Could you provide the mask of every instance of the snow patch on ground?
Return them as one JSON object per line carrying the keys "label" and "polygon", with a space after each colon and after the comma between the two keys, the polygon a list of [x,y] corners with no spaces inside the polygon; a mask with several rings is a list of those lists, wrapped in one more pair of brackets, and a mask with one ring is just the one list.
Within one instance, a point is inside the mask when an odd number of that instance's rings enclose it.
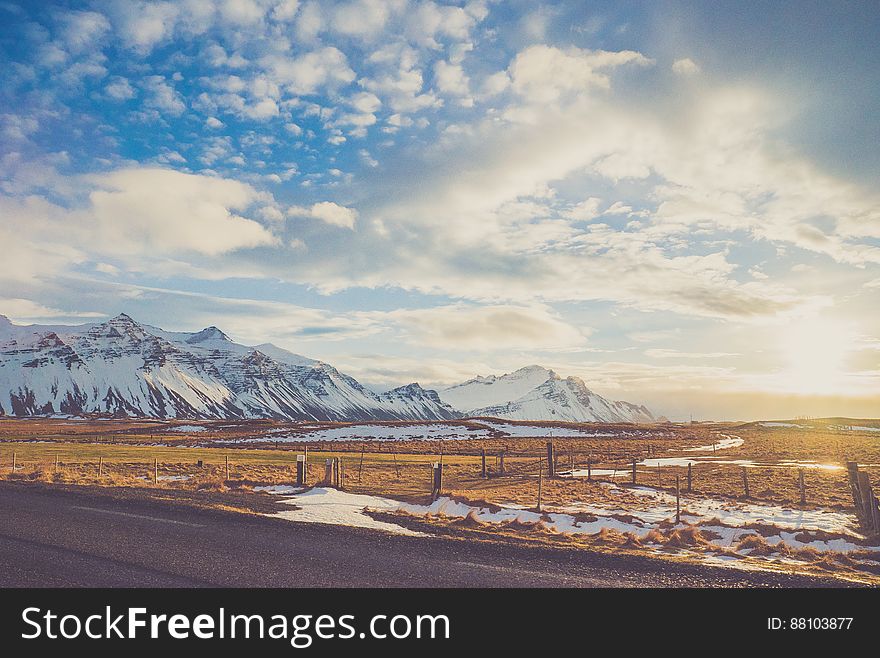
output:
{"label": "snow patch on ground", "polygon": [[484,438],[490,435],[487,429],[468,430],[465,426],[459,425],[435,424],[423,424],[407,426],[365,425],[354,425],[341,427],[327,428],[296,434],[291,434],[284,436],[272,436],[271,440],[283,442],[328,441],[371,440],[449,440],[475,438]]}
{"label": "snow patch on ground", "polygon": [[719,449],[725,449],[738,447],[744,444],[744,440],[739,437],[726,435],[722,434],[719,441],[711,445],[688,448],[683,449],[684,452],[690,452],[713,451]]}
{"label": "snow patch on ground", "polygon": [[303,487],[298,487],[291,485],[262,485],[253,487],[254,492],[262,492],[270,494],[286,495],[298,493],[303,491]]}
{"label": "snow patch on ground", "polygon": [[206,426],[192,425],[182,425],[170,428],[169,427],[169,431],[178,432],[202,432],[207,430]]}
{"label": "snow patch on ground", "polygon": [[295,521],[349,526],[381,530],[401,535],[422,536],[422,534],[396,524],[376,520],[364,513],[365,509],[384,511],[396,511],[402,503],[390,499],[366,495],[354,494],[329,488],[314,488],[281,501],[286,504],[296,505],[299,509],[279,512],[271,516]]}
{"label": "snow patch on ground", "polygon": [[630,434],[626,431],[617,433],[592,431],[560,426],[525,425],[487,421],[480,421],[480,423],[512,437],[523,438],[548,437],[583,437],[587,438],[600,437],[610,437]]}

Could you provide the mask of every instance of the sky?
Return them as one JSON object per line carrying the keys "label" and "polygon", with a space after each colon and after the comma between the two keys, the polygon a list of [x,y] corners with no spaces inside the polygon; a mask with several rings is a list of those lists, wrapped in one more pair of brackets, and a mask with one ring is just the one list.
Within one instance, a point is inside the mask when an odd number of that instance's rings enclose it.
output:
{"label": "sky", "polygon": [[0,312],[19,324],[97,322],[122,312],[164,329],[194,331],[214,324],[243,344],[268,342],[332,364],[378,390],[414,381],[435,388],[536,363],[582,379],[602,396],[642,403],[671,418],[740,419],[835,415],[880,417],[880,63],[880,12],[874,3],[776,2],[602,2],[193,0],[0,3]]}

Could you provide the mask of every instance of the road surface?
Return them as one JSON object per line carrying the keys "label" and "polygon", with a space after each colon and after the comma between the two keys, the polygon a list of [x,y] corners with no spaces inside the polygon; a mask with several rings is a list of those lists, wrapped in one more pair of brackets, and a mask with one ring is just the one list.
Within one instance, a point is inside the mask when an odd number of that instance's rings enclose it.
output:
{"label": "road surface", "polygon": [[444,538],[394,536],[363,529],[298,523],[252,515],[187,508],[147,498],[122,500],[88,491],[53,490],[43,487],[0,482],[0,586],[189,587],[406,587],[592,587],[815,586],[818,582],[802,578],[682,565],[670,566],[654,560],[562,550],[458,541]]}

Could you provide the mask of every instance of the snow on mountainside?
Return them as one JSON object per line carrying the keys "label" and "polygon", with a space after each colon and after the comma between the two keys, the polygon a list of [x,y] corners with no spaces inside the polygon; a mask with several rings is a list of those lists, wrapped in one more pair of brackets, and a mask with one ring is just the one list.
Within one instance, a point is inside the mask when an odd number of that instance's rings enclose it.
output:
{"label": "snow on mountainside", "polygon": [[529,366],[502,376],[479,377],[440,391],[440,399],[471,416],[489,416],[517,420],[554,420],[576,422],[650,422],[656,419],[647,408],[622,401],[611,401],[589,390],[581,379],[575,377],[561,378],[554,371],[538,366]]}
{"label": "snow on mountainside", "polygon": [[239,345],[214,326],[195,333],[171,332],[140,324],[124,314],[103,323],[78,326],[16,326],[0,315],[0,415],[23,415],[100,413],[167,418],[261,418],[331,420],[387,420],[446,419],[460,416],[434,393],[414,384],[378,395],[331,366],[267,344],[255,348]]}

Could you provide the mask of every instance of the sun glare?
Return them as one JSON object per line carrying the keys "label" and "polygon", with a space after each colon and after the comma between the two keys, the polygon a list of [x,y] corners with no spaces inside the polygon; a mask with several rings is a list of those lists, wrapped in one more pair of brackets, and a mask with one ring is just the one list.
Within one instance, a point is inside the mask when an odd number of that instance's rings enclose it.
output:
{"label": "sun glare", "polygon": [[846,323],[833,320],[816,318],[800,320],[785,328],[781,337],[781,350],[786,362],[785,368],[780,374],[782,387],[792,393],[815,394],[841,394],[846,387],[847,379],[847,359],[853,349],[855,332],[851,326]]}

